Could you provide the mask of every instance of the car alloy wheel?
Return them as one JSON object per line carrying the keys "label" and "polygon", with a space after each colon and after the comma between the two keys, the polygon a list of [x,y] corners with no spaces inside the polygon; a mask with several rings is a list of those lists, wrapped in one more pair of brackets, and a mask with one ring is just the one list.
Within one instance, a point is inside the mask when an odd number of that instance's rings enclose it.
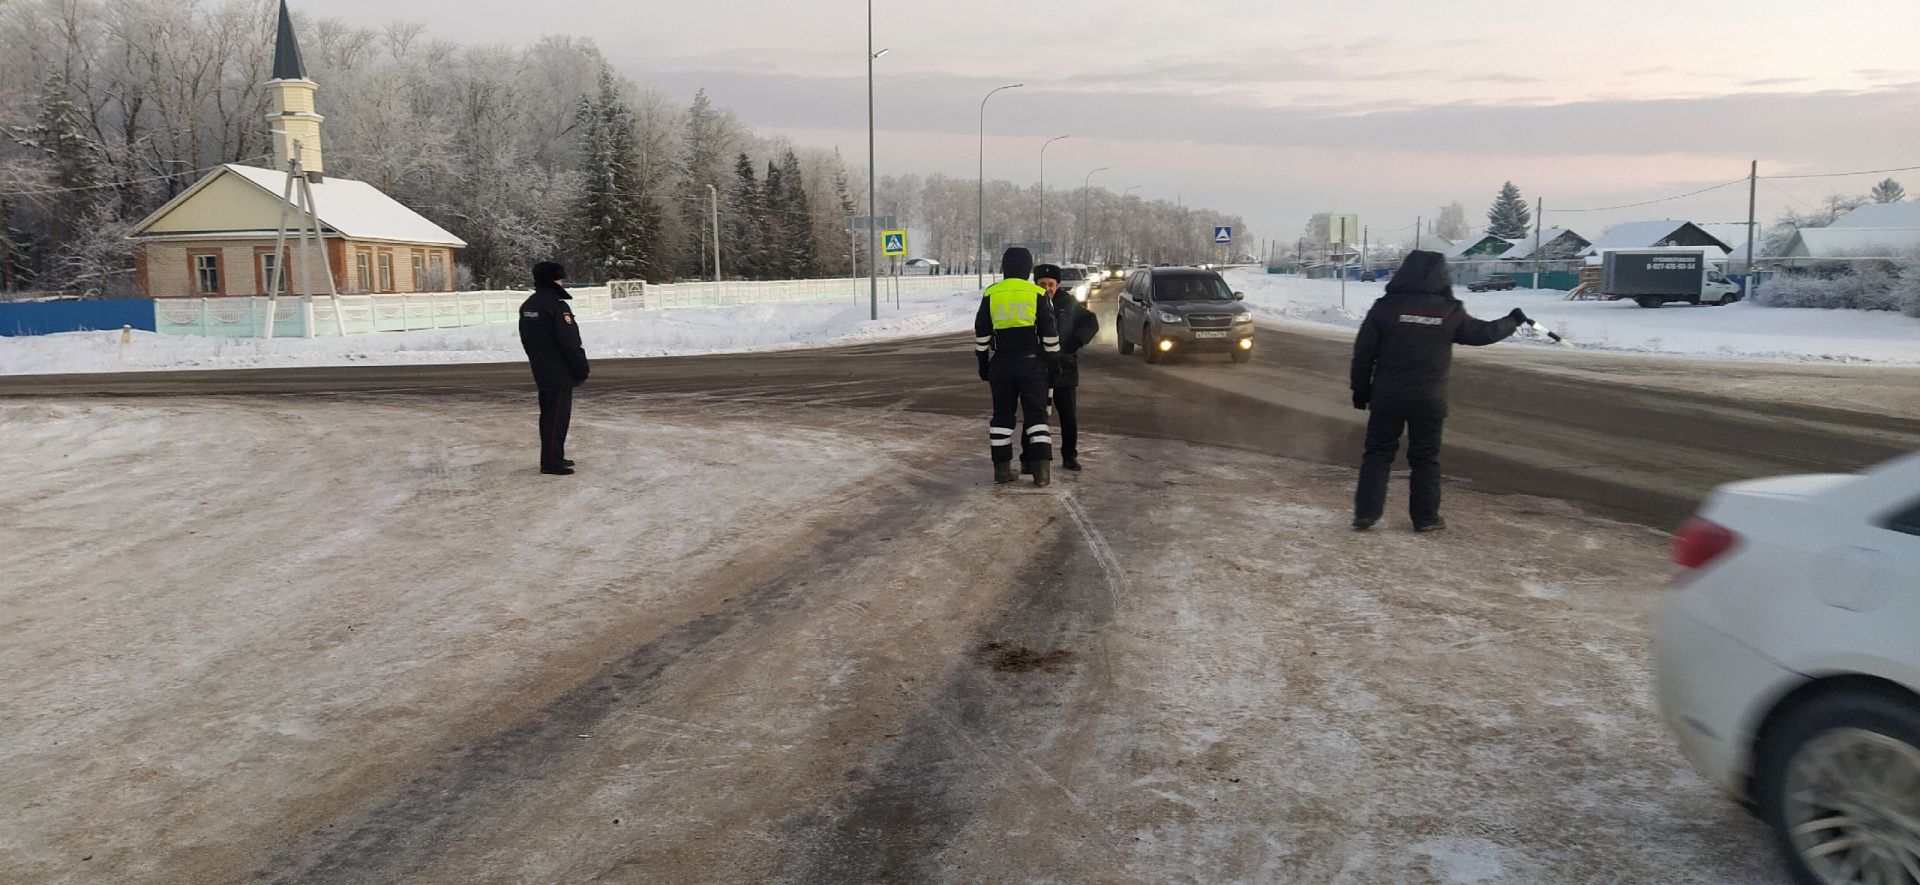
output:
{"label": "car alloy wheel", "polygon": [[1913,885],[1920,882],[1920,748],[1877,732],[1851,726],[1824,731],[1805,743],[1787,761],[1782,788],[1782,824],[1799,860],[1824,885]]}

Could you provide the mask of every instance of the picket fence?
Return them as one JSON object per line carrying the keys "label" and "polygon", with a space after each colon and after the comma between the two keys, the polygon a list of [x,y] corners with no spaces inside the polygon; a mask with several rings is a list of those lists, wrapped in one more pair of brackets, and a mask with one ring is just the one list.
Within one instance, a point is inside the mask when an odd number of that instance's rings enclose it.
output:
{"label": "picket fence", "polygon": [[[867,303],[871,296],[868,277],[766,281],[710,281],[657,284],[638,281],[614,281],[608,284],[615,305],[621,309],[652,309],[698,307],[721,307],[757,304],[830,303]],[[917,300],[963,292],[978,292],[974,276],[967,275],[913,276],[880,277],[878,295],[880,301]]]}
{"label": "picket fence", "polygon": [[[443,329],[517,321],[517,307],[529,296],[527,291],[488,291],[478,292],[357,295],[339,295],[339,322],[330,296],[282,296],[273,314],[273,338],[297,338],[338,335],[342,328],[349,335],[377,332]],[[155,300],[155,331],[164,334],[246,338],[265,338],[271,299],[263,296],[218,298],[160,299]],[[574,313],[583,317],[611,316],[612,300],[607,287],[572,289]]]}

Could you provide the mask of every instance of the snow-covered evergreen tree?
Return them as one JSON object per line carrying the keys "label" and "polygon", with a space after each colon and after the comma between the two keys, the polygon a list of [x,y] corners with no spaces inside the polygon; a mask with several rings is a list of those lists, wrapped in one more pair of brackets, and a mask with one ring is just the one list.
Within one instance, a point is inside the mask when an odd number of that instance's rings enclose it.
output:
{"label": "snow-covered evergreen tree", "polygon": [[827,270],[820,266],[813,234],[814,224],[805,187],[800,160],[793,150],[787,150],[781,159],[781,194],[779,200],[784,235],[783,244],[784,255],[782,263],[789,277],[804,278],[822,275]]}
{"label": "snow-covered evergreen tree", "polygon": [[766,253],[763,218],[764,206],[762,192],[752,160],[744,152],[737,155],[734,180],[723,201],[723,269],[730,275],[746,279],[764,279],[767,275],[764,258]]}
{"label": "snow-covered evergreen tree", "polygon": [[582,99],[575,124],[580,132],[581,186],[575,221],[580,231],[575,248],[576,262],[582,265],[575,276],[596,281],[645,278],[653,268],[659,224],[658,207],[644,191],[637,168],[637,149],[632,118],[610,69],[602,68],[597,96]]}
{"label": "snow-covered evergreen tree", "polygon": [[1518,187],[1510,181],[1505,183],[1488,212],[1488,234],[1505,239],[1517,239],[1525,236],[1531,232],[1533,222],[1532,211],[1525,201]]}
{"label": "snow-covered evergreen tree", "polygon": [[1878,184],[1872,189],[1871,196],[1875,203],[1892,203],[1904,201],[1906,194],[1903,185],[1891,178],[1887,178]]}

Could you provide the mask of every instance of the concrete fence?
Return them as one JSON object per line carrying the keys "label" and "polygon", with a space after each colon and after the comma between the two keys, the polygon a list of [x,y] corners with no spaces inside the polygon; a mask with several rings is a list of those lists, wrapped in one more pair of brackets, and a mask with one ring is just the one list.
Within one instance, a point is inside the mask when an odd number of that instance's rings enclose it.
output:
{"label": "concrete fence", "polygon": [[[517,321],[517,308],[529,295],[524,290],[473,292],[363,295],[339,295],[339,316],[337,321],[332,297],[282,296],[273,312],[273,338],[299,338],[347,334],[453,328]],[[164,334],[246,338],[265,338],[271,301],[265,296],[221,298],[159,299],[154,302],[155,331]],[[574,313],[583,317],[611,316],[612,300],[607,288],[572,289]]]}
{"label": "concrete fence", "polygon": [[[719,307],[769,303],[866,303],[870,297],[868,277],[769,281],[711,281],[656,284],[637,281],[612,281],[608,287],[619,309],[652,309],[695,307]],[[879,278],[878,298],[882,301],[912,300],[977,290],[973,276],[943,275],[939,276],[896,276]]]}

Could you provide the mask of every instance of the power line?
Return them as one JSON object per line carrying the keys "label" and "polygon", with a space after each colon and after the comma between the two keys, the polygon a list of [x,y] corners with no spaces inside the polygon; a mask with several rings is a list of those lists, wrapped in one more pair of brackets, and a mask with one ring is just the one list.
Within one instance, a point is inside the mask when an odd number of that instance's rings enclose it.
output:
{"label": "power line", "polygon": [[1657,204],[1691,197],[1747,182],[1748,178],[1744,176],[1740,178],[1687,193],[1640,202],[1616,206],[1568,209],[1560,208],[1547,209],[1543,214],[1558,213],[1573,213],[1611,211]]}
{"label": "power line", "polygon": [[1797,174],[1793,175],[1762,176],[1762,180],[1769,179],[1779,180],[1842,177],[1861,175],[1873,175],[1920,170],[1920,165],[1896,168],[1875,170],[1865,170],[1849,172]]}

